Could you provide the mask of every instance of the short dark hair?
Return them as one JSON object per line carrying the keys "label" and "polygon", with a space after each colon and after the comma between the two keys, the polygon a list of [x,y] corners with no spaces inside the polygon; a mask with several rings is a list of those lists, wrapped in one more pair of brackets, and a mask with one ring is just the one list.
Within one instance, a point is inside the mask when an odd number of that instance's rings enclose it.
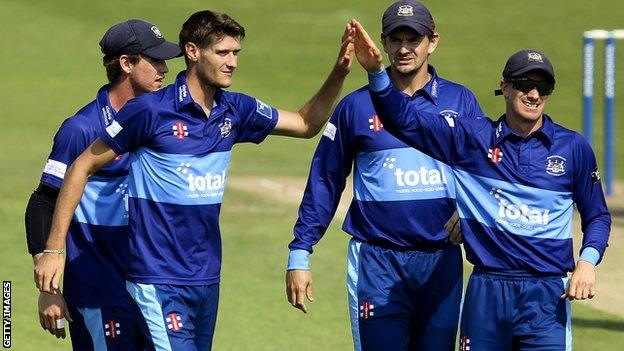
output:
{"label": "short dark hair", "polygon": [[[225,36],[231,36],[241,41],[245,36],[245,28],[226,14],[208,10],[203,10],[192,14],[183,25],[179,35],[179,44],[183,53],[185,53],[185,45],[190,42],[194,43],[201,48],[205,48],[212,44],[214,39],[219,40]],[[185,54],[185,61],[187,59]]]}
{"label": "short dark hair", "polygon": [[[112,86],[116,83],[122,74],[122,69],[119,63],[119,59],[122,55],[117,55],[103,63],[106,70],[106,74],[109,82]],[[141,54],[127,54],[128,60],[129,58],[130,63],[135,64],[139,62],[141,58]]]}

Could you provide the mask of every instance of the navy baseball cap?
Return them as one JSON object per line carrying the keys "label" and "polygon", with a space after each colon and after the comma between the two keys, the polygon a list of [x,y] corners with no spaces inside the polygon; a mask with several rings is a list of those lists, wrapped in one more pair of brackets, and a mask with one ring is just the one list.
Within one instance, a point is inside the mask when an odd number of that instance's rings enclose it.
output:
{"label": "navy baseball cap", "polygon": [[[531,71],[540,70],[546,73],[548,79],[551,83],[555,84],[555,78],[554,69],[550,61],[545,54],[537,50],[530,49],[526,49],[514,53],[507,61],[502,74],[503,80],[508,82],[514,78],[522,77],[522,76]],[[499,88],[495,91],[495,95],[502,95],[502,91]]]}
{"label": "navy baseball cap", "polygon": [[126,54],[142,54],[155,59],[162,60],[167,60],[181,55],[181,48],[176,44],[166,41],[158,28],[154,25],[145,21],[137,19],[132,19],[117,24],[108,29],[99,43],[101,50],[105,55],[103,60],[105,63],[114,57]]}
{"label": "navy baseball cap", "polygon": [[382,18],[382,34],[384,37],[389,35],[394,30],[400,27],[407,27],[413,29],[421,35],[430,35],[434,33],[435,28],[435,24],[431,14],[427,8],[422,3],[411,0],[402,0],[394,3],[389,7],[385,11]]}

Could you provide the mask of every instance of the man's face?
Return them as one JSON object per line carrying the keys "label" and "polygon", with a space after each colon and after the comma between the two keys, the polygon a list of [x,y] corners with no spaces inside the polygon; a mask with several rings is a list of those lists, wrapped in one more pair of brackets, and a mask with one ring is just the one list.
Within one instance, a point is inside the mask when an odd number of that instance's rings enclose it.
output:
{"label": "man's face", "polygon": [[[549,96],[550,95],[540,95],[537,88],[533,87],[530,91],[526,92],[515,88],[513,82],[501,82],[501,88],[505,97],[507,108],[507,114],[509,118],[514,118],[521,122],[533,122],[539,120],[542,114]],[[541,71],[531,71],[522,78],[528,78],[528,85],[530,86],[536,82],[546,82],[548,77],[547,74]]]}
{"label": "man's face", "polygon": [[165,61],[152,58],[142,55],[140,55],[140,60],[135,64],[131,64],[132,68],[129,74],[130,83],[136,95],[142,94],[142,93],[155,91],[161,88],[162,86],[165,75],[169,70]]}
{"label": "man's face", "polygon": [[401,27],[391,32],[387,37],[382,38],[382,42],[384,47],[384,51],[388,54],[392,69],[398,73],[407,75],[416,73],[427,61],[428,55],[434,52],[437,46],[439,37],[436,33],[431,37],[421,35],[413,29],[405,27]]}
{"label": "man's face", "polygon": [[233,73],[237,66],[238,55],[241,49],[240,41],[233,37],[227,35],[205,48],[198,48],[198,59],[196,63],[196,71],[199,79],[205,84],[216,87],[225,88],[229,87],[232,83]]}

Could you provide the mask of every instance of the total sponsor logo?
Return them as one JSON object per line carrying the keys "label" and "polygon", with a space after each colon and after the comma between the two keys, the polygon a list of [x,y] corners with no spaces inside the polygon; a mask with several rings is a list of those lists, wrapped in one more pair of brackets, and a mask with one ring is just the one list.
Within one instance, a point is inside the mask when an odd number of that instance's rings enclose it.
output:
{"label": "total sponsor logo", "polygon": [[421,192],[442,191],[446,189],[447,180],[444,171],[439,169],[432,169],[422,166],[417,169],[404,170],[396,166],[397,158],[391,156],[386,158],[382,166],[387,169],[393,171],[398,189],[396,190],[398,193],[417,192]]}
{"label": "total sponsor logo", "polygon": [[117,193],[123,196],[124,206],[125,211],[124,218],[128,218],[129,204],[128,184],[124,183],[123,183],[119,185],[115,191],[115,193]]}
{"label": "total sponsor logo", "polygon": [[224,170],[219,173],[208,172],[202,175],[197,175],[190,172],[191,163],[181,163],[180,166],[175,170],[185,175],[188,183],[188,189],[191,193],[187,196],[191,198],[210,197],[219,197],[223,195],[228,171]]}
{"label": "total sponsor logo", "polygon": [[534,207],[521,203],[513,203],[506,199],[505,199],[501,189],[493,188],[489,193],[498,201],[498,217],[497,222],[501,224],[532,231],[545,231],[550,221],[549,215],[551,210]]}

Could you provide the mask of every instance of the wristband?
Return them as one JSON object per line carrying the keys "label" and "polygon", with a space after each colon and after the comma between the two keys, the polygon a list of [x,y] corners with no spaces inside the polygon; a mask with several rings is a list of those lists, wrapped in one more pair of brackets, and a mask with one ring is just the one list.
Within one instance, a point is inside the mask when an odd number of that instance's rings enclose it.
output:
{"label": "wristband", "polygon": [[49,253],[64,254],[65,252],[65,250],[63,249],[45,249],[44,248],[43,253]]}

